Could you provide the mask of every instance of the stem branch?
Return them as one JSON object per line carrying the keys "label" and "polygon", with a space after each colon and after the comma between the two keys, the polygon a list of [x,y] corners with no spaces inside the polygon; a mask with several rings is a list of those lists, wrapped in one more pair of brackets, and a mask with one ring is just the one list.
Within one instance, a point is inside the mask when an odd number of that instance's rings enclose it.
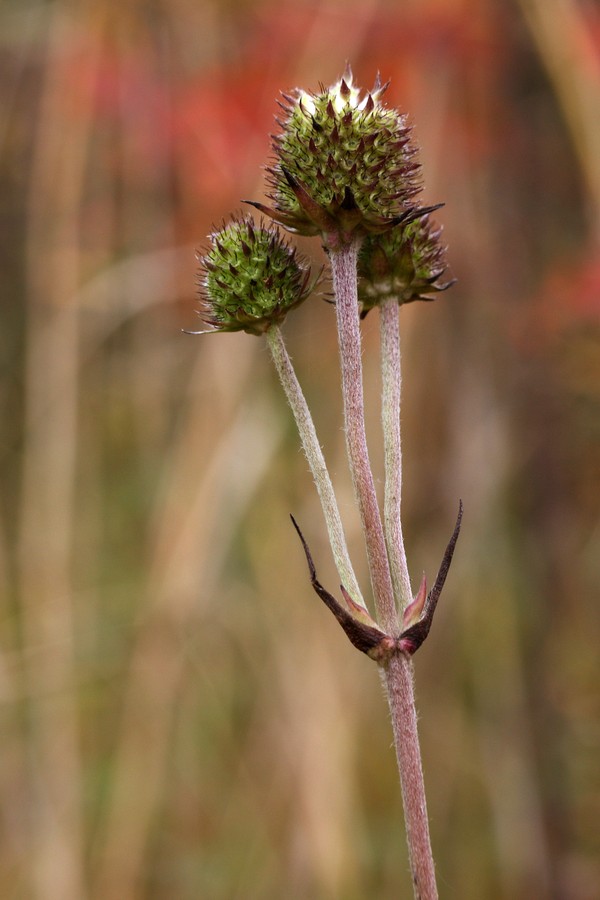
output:
{"label": "stem branch", "polygon": [[330,251],[335,294],[341,365],[347,451],[354,489],[364,534],[376,610],[379,623],[387,633],[395,635],[398,629],[398,620],[382,523],[368,453],[365,425],[359,311],[357,292],[357,257],[359,243],[355,242]]}
{"label": "stem branch", "polygon": [[[381,626],[390,634],[397,634],[398,622],[392,578],[393,571],[397,594],[405,604],[412,598],[400,523],[401,453],[399,412],[401,380],[398,314],[391,305],[382,310],[382,362],[384,386],[382,413],[384,431],[386,476],[385,510],[386,530],[385,535],[377,501],[366,441],[359,314],[356,271],[358,243],[330,252],[335,294],[340,348],[347,447],[351,471],[365,538],[377,613]],[[412,663],[408,656],[401,653],[391,657],[383,672],[391,715],[398,767],[401,781],[409,856],[416,900],[438,900],[430,839],[413,688]]]}
{"label": "stem branch", "polygon": [[382,420],[384,441],[385,484],[384,507],[384,526],[394,592],[402,610],[412,601],[412,592],[405,551],[401,520],[402,461],[400,419],[401,393],[401,367],[399,309],[396,299],[392,298],[380,306],[381,360],[382,376]]}
{"label": "stem branch", "polygon": [[329,475],[310,411],[285,346],[279,326],[272,326],[266,333],[267,341],[276,369],[293,413],[306,457],[314,479],[322,506],[335,563],[342,583],[356,604],[365,606],[351,562],[347,546],[343,527],[331,480]]}

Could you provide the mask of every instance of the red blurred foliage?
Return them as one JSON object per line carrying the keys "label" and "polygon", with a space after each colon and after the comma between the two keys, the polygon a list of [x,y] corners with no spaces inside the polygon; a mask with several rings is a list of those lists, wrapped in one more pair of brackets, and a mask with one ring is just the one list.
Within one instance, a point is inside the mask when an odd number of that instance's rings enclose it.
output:
{"label": "red blurred foliage", "polygon": [[590,0],[590,2],[582,3],[580,9],[581,17],[579,30],[575,37],[577,45],[577,53],[580,66],[585,70],[590,79],[600,80],[600,7]]}
{"label": "red blurred foliage", "polygon": [[520,317],[518,331],[515,335],[516,341],[525,353],[542,352],[563,337],[588,325],[595,327],[600,326],[600,258],[597,246],[593,246],[577,261],[568,263],[562,262],[549,272],[538,293],[527,306],[525,320]]}
{"label": "red blurred foliage", "polygon": [[[89,55],[88,48],[84,45],[73,49],[67,64],[70,71],[70,82],[77,86],[82,100],[84,93],[93,95],[93,107],[96,120],[101,124],[118,122],[129,131],[137,133],[146,153],[156,154],[157,163],[166,157],[160,151],[170,134],[169,107],[169,88],[166,81],[156,69],[156,61],[148,54],[134,47],[128,49],[126,54],[116,52],[110,47],[103,48],[99,57]],[[146,128],[150,121],[154,124],[151,132]],[[77,103],[73,111],[77,115]]]}
{"label": "red blurred foliage", "polygon": [[264,72],[258,64],[240,69],[216,69],[200,72],[195,79],[179,87],[174,103],[173,130],[176,157],[186,190],[202,198],[209,206],[225,195],[233,194],[252,178],[260,153],[265,157],[268,149],[268,131],[274,103],[273,98],[278,94],[279,82],[274,80],[272,84],[266,81]]}

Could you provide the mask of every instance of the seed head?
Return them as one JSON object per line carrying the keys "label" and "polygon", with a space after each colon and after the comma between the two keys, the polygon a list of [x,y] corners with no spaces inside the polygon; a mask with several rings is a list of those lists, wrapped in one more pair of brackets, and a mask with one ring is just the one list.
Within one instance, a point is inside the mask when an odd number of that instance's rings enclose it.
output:
{"label": "seed head", "polygon": [[272,325],[281,323],[287,313],[305,300],[314,288],[318,279],[311,281],[311,268],[288,243],[274,225],[256,224],[247,216],[234,219],[210,235],[210,249],[200,257],[200,284],[203,297],[202,318],[214,331],[242,331],[257,335],[262,334]]}
{"label": "seed head", "polygon": [[441,281],[446,269],[446,247],[440,243],[442,228],[431,222],[427,215],[404,226],[400,225],[384,234],[367,236],[360,249],[358,260],[359,286],[358,290],[362,318],[371,308],[393,297],[400,305],[417,300],[434,300],[432,295],[445,290],[455,283],[455,279]]}
{"label": "seed head", "polygon": [[342,78],[330,88],[311,93],[298,89],[291,95],[283,95],[285,118],[280,122],[280,133],[273,136],[274,161],[268,168],[271,209],[256,202],[252,204],[291,231],[307,235],[322,235],[328,247],[351,241],[355,236],[382,232],[402,222],[406,223],[425,211],[418,209],[414,199],[420,190],[419,166],[406,117],[383,104],[381,99],[389,84],[381,85],[378,77],[372,90],[363,95],[353,82],[352,72],[349,67]]}

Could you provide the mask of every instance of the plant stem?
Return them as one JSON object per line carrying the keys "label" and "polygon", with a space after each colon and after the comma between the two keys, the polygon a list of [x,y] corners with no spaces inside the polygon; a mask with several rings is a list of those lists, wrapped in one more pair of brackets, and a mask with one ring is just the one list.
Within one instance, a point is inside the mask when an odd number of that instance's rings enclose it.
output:
{"label": "plant stem", "polygon": [[397,300],[393,298],[380,305],[381,362],[382,374],[382,419],[384,443],[385,484],[384,507],[384,525],[394,593],[399,600],[401,609],[405,609],[413,598],[405,551],[401,520],[402,460],[400,419],[401,397],[401,363],[399,317],[399,308]]}
{"label": "plant stem", "polygon": [[394,635],[398,632],[398,619],[382,523],[368,453],[364,415],[364,405],[359,312],[357,293],[357,256],[359,244],[355,242],[330,251],[330,256],[334,285],[341,364],[346,440],[349,463],[364,535],[378,622],[387,633]]}
{"label": "plant stem", "polygon": [[[357,253],[360,246],[356,243],[330,252],[335,294],[340,348],[346,436],[349,461],[363,527],[377,613],[381,626],[392,636],[398,633],[398,619],[384,532],[376,496],[366,440],[359,312],[357,293]],[[391,657],[383,672],[391,715],[398,767],[401,781],[409,856],[416,900],[438,900],[435,872],[431,848],[414,697],[411,659],[400,653]],[[395,332],[391,314],[386,310],[382,327],[382,353],[384,373],[383,417],[386,448],[386,500],[386,526],[391,557],[395,562],[399,596],[405,601],[411,594],[400,526],[401,455],[399,413],[401,377],[397,318]]]}
{"label": "plant stem", "polygon": [[279,326],[272,326],[266,333],[267,342],[278,374],[294,416],[305,454],[314,479],[322,506],[334,559],[341,582],[356,603],[366,608],[350,559],[342,523],[332,484],[317,435],[310,411],[285,346]]}
{"label": "plant stem", "polygon": [[413,669],[411,659],[402,653],[391,658],[384,675],[391,715],[397,760],[401,783],[407,841],[414,892],[416,900],[437,900],[438,896],[429,830],[424,782],[419,743],[413,685]]}
{"label": "plant stem", "polygon": [[[404,656],[398,656],[392,660],[385,674],[386,684],[392,717],[397,758],[401,781],[407,835],[415,893],[418,898],[437,898],[437,890],[430,841],[424,784],[419,745],[413,685],[413,668],[411,660]],[[396,596],[400,598],[402,609],[413,599],[403,537],[401,519],[402,464],[400,419],[401,397],[401,366],[399,308],[396,299],[392,298],[380,306],[382,383],[382,417],[384,440],[385,482],[384,519],[390,565]]]}

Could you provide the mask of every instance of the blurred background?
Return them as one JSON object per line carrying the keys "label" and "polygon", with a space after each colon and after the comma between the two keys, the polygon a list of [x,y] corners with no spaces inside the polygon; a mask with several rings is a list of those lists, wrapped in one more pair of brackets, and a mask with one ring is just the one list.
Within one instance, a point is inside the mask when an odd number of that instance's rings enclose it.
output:
{"label": "blurred background", "polygon": [[[263,340],[243,334],[189,337],[180,330],[198,327],[194,251],[243,198],[263,199],[263,175],[279,90],[333,83],[350,60],[358,83],[370,87],[378,70],[392,81],[386,100],[409,114],[422,150],[426,202],[446,202],[439,213],[457,285],[433,303],[403,307],[405,534],[414,585],[435,575],[462,496],[465,506],[463,531],[432,634],[415,660],[422,749],[441,897],[465,900],[593,900],[600,893],[600,257],[600,9],[592,0],[118,0],[4,0],[0,8],[0,170],[1,202],[0,575],[0,873],[6,900],[272,900],[389,900],[412,896],[388,713],[374,664],[354,651],[312,592],[289,512],[299,518],[325,586],[337,584],[318,501]],[[316,298],[288,318],[284,331],[332,470],[359,577],[367,590],[366,564],[344,456],[333,310]],[[366,388],[372,459],[380,484],[378,321],[374,313],[364,323]],[[302,246],[321,265],[318,240]]]}

